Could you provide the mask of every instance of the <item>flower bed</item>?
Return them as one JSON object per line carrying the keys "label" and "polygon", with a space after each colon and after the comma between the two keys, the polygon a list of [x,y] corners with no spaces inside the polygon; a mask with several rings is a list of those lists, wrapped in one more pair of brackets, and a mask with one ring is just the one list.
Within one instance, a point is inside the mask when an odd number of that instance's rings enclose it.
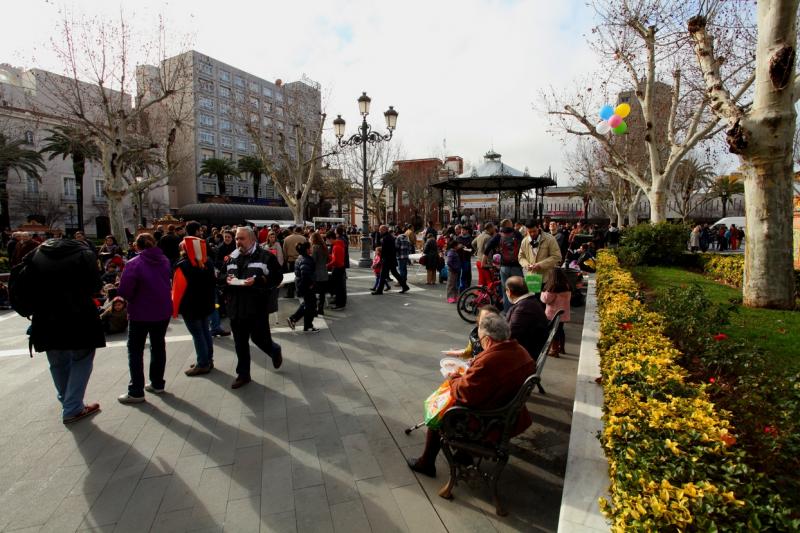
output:
{"label": "flower bed", "polygon": [[[713,253],[698,254],[700,264],[704,273],[709,277],[715,280],[734,287],[741,287],[743,283],[744,265],[744,255],[725,255]],[[796,292],[800,293],[800,270],[795,270],[795,286]]]}
{"label": "flower bed", "polygon": [[726,413],[718,412],[703,387],[688,383],[686,371],[675,362],[680,355],[663,332],[662,316],[647,309],[637,298],[638,287],[630,273],[622,269],[613,254],[601,253],[598,259],[597,290],[601,337],[599,343],[604,392],[604,430],[600,438],[610,465],[610,500],[601,499],[601,507],[615,531],[726,531],[797,530],[800,524],[791,521],[779,496],[769,489],[769,481],[746,465]]}

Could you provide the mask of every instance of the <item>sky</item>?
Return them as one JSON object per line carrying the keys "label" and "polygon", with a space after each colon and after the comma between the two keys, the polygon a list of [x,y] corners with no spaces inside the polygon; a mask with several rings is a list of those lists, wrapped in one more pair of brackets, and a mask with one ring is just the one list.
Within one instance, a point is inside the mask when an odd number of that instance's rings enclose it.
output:
{"label": "sky", "polygon": [[65,8],[80,16],[119,17],[121,11],[141,35],[154,35],[156,16],[164,15],[169,38],[189,35],[191,48],[268,80],[294,81],[304,75],[322,84],[323,106],[330,120],[338,114],[348,121],[348,135],[359,120],[356,98],[365,90],[373,100],[369,121],[375,129],[385,130],[382,112],[391,104],[400,113],[393,142],[401,142],[407,159],[441,156],[445,150],[477,166],[490,148],[501,154],[505,163],[538,176],[551,167],[559,176],[559,184],[567,184],[562,142],[549,131],[549,122],[542,111],[541,92],[550,86],[567,88],[595,67],[595,59],[585,42],[592,23],[592,14],[581,0],[441,0],[386,2],[367,0],[237,1],[171,1],[139,0],[122,4],[104,0],[70,1],[29,0],[8,6],[0,38],[0,62],[61,72],[63,68],[50,49],[50,38],[58,39],[59,10]]}

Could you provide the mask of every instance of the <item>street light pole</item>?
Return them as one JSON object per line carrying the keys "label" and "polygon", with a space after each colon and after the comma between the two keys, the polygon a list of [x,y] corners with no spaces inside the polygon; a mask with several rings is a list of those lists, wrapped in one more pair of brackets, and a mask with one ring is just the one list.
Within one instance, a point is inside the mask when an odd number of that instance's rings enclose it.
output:
{"label": "street light pole", "polygon": [[359,110],[363,120],[358,132],[344,142],[345,121],[339,114],[333,122],[335,133],[339,147],[356,146],[362,146],[362,173],[363,205],[362,218],[361,257],[357,266],[364,268],[370,268],[372,263],[369,228],[368,207],[367,148],[367,143],[374,144],[391,140],[396,124],[398,114],[391,105],[384,115],[389,134],[381,134],[371,130],[371,126],[367,123],[366,118],[369,113],[370,99],[364,91],[358,99]]}

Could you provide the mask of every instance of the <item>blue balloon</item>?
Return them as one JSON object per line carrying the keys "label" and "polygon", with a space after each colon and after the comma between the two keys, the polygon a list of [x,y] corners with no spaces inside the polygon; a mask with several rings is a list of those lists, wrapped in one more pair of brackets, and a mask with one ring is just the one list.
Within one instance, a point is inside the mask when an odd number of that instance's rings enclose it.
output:
{"label": "blue balloon", "polygon": [[602,120],[608,120],[614,113],[614,108],[610,105],[604,105],[600,110],[599,115]]}

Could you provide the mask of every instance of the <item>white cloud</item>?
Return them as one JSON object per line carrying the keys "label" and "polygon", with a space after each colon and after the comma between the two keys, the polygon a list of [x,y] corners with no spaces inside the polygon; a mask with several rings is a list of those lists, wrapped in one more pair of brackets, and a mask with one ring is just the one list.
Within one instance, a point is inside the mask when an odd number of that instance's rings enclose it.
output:
{"label": "white cloud", "polygon": [[[533,108],[545,86],[568,87],[574,79],[594,67],[594,60],[583,38],[591,23],[591,15],[584,3],[574,0],[561,2],[494,0],[375,2],[367,0],[280,2],[163,2],[138,0],[131,18],[139,26],[163,12],[173,32],[194,34],[194,49],[268,79],[294,80],[304,73],[322,84],[329,118],[341,112],[351,132],[358,119],[355,99],[365,90],[374,99],[370,123],[383,130],[382,112],[391,103],[400,113],[396,138],[402,141],[409,158],[426,157],[446,138],[448,154],[459,155],[475,163],[492,145],[509,165],[536,173],[562,169],[562,146],[547,130],[547,118]],[[39,67],[60,71],[46,45],[58,19],[57,8],[42,0],[14,3],[13,25],[7,20],[0,38],[0,49],[13,54],[0,60],[30,66],[32,56]],[[116,16],[121,6],[100,0],[87,0],[67,5],[87,13]],[[562,183],[568,177],[560,171]]]}

